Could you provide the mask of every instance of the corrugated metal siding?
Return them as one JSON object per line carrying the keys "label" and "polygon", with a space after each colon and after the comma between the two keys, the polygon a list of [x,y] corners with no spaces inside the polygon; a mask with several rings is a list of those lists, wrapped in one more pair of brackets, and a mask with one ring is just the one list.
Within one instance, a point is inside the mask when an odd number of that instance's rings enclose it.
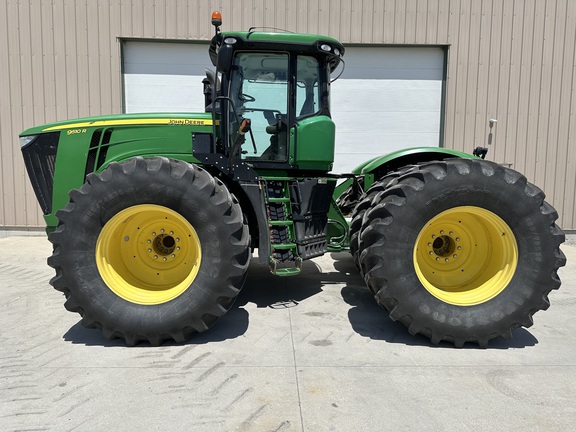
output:
{"label": "corrugated metal siding", "polygon": [[566,229],[576,229],[575,203],[576,199],[576,2],[569,0],[229,0],[214,1],[164,0],[6,0],[0,7],[0,188],[2,195],[0,226],[43,226],[43,221],[25,173],[17,143],[17,134],[26,127],[55,120],[122,111],[121,63],[119,38],[151,38],[208,40],[213,32],[209,18],[212,10],[220,9],[224,17],[224,29],[247,29],[252,26],[276,27],[294,31],[327,34],[349,44],[420,45],[449,45],[445,117],[445,147],[468,151],[487,142],[488,118],[498,118],[489,159],[510,164],[544,189],[550,201],[560,212],[560,224]]}

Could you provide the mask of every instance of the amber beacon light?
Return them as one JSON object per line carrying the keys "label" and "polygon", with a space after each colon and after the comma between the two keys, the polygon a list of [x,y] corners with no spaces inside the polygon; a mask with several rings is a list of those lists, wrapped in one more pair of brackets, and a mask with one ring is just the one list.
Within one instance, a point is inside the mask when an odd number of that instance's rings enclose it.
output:
{"label": "amber beacon light", "polygon": [[219,32],[219,28],[222,24],[222,16],[220,12],[218,11],[214,11],[212,14],[211,18],[211,22],[212,24],[215,28],[217,33]]}

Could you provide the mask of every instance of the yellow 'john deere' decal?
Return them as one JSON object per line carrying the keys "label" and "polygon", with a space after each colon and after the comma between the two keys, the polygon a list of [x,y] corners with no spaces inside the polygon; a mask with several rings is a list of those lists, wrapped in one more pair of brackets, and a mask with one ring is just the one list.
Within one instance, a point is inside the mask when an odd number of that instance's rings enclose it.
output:
{"label": "yellow 'john deere' decal", "polygon": [[192,119],[180,118],[176,119],[172,118],[159,118],[155,119],[128,119],[108,120],[104,120],[88,122],[82,122],[63,125],[54,126],[44,129],[42,132],[69,129],[77,129],[91,127],[100,127],[130,125],[172,125],[195,126],[212,126],[214,122],[210,119]]}

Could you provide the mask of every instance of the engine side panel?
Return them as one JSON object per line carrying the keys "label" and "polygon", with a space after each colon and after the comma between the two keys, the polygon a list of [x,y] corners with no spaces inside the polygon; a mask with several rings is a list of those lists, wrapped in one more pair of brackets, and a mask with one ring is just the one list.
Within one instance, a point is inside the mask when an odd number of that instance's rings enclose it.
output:
{"label": "engine side panel", "polygon": [[[59,225],[55,213],[69,202],[68,194],[70,190],[78,188],[83,184],[87,175],[105,169],[111,162],[124,160],[137,156],[147,157],[163,156],[195,163],[200,162],[192,156],[194,134],[210,134],[213,130],[213,122],[210,114],[189,114],[177,113],[157,115],[151,114],[96,117],[56,123],[24,131],[21,136],[39,136],[22,150],[25,156],[34,156],[36,165],[51,165],[52,169],[43,171],[43,175],[29,173],[37,195],[40,191],[47,204],[42,205],[48,232]],[[52,147],[57,148],[55,156],[35,147],[33,155],[32,150],[35,141],[42,141],[41,136],[59,133],[58,144]],[[39,158],[51,158],[44,163]]]}

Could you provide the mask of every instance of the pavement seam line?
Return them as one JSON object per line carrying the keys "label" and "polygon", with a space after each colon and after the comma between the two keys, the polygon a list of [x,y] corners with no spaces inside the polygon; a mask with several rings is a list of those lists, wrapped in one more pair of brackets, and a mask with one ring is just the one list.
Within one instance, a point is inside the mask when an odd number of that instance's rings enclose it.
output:
{"label": "pavement seam line", "polygon": [[[301,392],[299,381],[299,377],[297,367],[294,339],[294,335],[292,323],[291,309],[289,307],[288,311],[290,328],[289,327],[292,349],[293,358],[294,364],[294,370],[296,385],[298,401],[298,406],[301,424],[301,430],[304,432],[304,426],[302,409]],[[287,289],[287,282],[286,285]]]}

